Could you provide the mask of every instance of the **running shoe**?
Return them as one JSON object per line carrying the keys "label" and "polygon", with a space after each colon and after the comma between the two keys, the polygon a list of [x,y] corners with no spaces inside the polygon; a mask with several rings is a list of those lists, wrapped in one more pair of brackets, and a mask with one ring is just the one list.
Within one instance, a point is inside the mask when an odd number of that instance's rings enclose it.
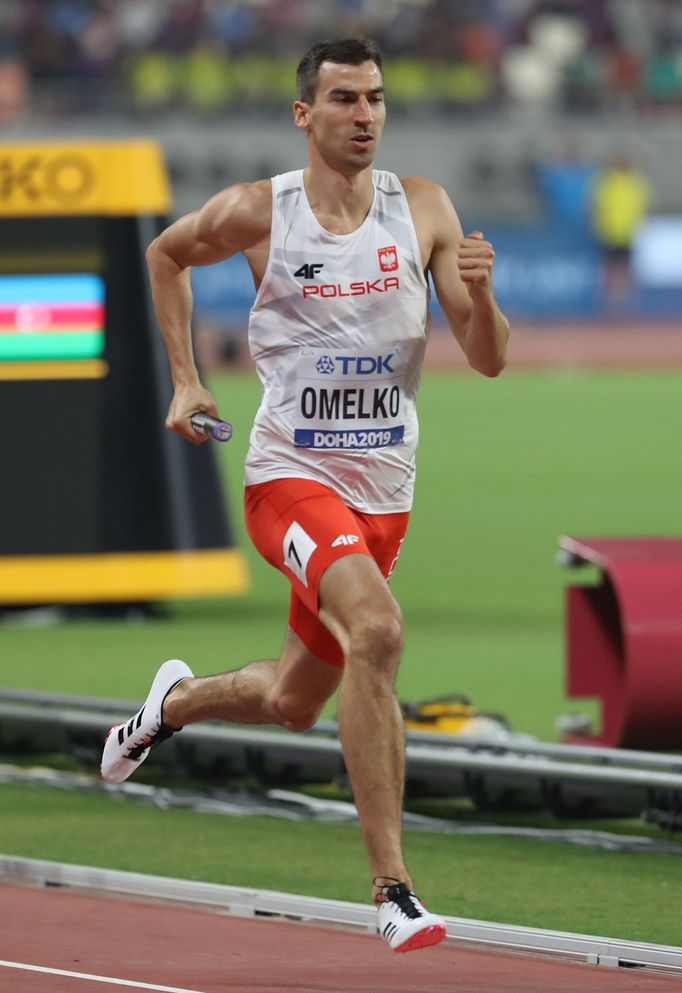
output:
{"label": "running shoe", "polygon": [[170,737],[175,732],[162,722],[163,703],[167,695],[180,681],[194,674],[184,661],[174,659],[165,662],[159,669],[154,679],[145,703],[136,715],[126,722],[111,728],[105,742],[101,763],[101,776],[107,783],[117,784],[126,780],[145,759],[151,749]]}
{"label": "running shoe", "polygon": [[394,952],[405,952],[425,948],[443,941],[446,937],[446,927],[443,919],[427,911],[416,896],[410,891],[405,883],[396,881],[393,885],[382,887],[384,901],[378,905],[378,931]]}

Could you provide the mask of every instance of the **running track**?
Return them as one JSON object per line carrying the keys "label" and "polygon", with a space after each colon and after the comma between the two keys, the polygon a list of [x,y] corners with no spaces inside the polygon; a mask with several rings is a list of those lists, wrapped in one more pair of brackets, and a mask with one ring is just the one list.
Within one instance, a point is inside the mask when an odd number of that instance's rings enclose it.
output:
{"label": "running track", "polygon": [[[526,955],[474,949],[450,943],[419,952],[396,956],[376,936],[284,921],[241,919],[206,910],[74,891],[0,883],[0,992],[5,993],[112,993],[116,990],[153,990],[180,993],[384,993],[630,993],[672,993],[680,990],[680,978],[655,973],[593,966]],[[19,964],[39,969],[16,968]]]}

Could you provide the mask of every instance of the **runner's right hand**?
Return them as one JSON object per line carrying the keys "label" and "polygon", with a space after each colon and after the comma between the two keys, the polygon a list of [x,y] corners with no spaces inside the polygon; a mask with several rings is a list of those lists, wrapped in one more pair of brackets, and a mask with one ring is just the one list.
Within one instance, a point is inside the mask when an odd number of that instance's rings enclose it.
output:
{"label": "runner's right hand", "polygon": [[208,440],[208,436],[204,432],[196,430],[191,424],[191,416],[200,410],[218,418],[217,406],[211,394],[200,384],[195,385],[181,385],[177,387],[166,418],[165,425],[167,429],[173,431],[195,444],[200,444]]}

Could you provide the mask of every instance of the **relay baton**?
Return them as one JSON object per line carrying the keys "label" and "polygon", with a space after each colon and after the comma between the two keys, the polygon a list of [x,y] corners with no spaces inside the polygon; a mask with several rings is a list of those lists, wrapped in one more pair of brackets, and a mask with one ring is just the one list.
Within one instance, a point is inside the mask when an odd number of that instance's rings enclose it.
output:
{"label": "relay baton", "polygon": [[198,411],[191,416],[191,424],[197,430],[202,432],[214,440],[221,442],[225,442],[229,441],[233,433],[233,429],[230,423],[214,417],[202,411]]}

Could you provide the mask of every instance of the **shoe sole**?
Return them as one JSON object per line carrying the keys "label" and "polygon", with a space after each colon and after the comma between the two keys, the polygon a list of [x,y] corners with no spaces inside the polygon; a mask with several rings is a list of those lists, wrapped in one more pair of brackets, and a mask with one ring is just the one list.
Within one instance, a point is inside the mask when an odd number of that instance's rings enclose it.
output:
{"label": "shoe sole", "polygon": [[429,926],[418,932],[405,941],[403,944],[395,948],[393,952],[400,953],[426,948],[442,942],[446,937],[446,928],[444,924],[438,924]]}
{"label": "shoe sole", "polygon": [[[127,779],[134,772],[136,767],[142,763],[147,756],[149,749],[145,751],[138,761],[127,759],[134,767],[121,778],[117,777],[105,776],[102,765],[100,761],[100,774],[102,779],[111,785],[119,785]],[[109,739],[114,733],[118,733],[119,729],[126,726],[127,722],[112,726],[104,739],[104,746],[105,750]]]}
{"label": "shoe sole", "polygon": [[[121,724],[114,725],[109,731],[105,739],[103,755],[100,764],[100,773],[103,780],[112,785],[118,785],[128,779],[149,754],[150,748],[146,749],[139,759],[126,759],[130,766],[126,766],[123,773],[116,773],[112,775],[110,770],[106,776],[103,767],[103,761],[106,750],[106,746],[112,734],[117,733],[121,728],[125,728],[128,723],[127,719]],[[143,705],[142,709],[148,706],[157,681],[162,673],[168,671],[167,667],[174,665],[183,667],[177,679],[166,688],[160,706],[163,707],[163,701],[175,686],[184,679],[193,676],[192,670],[182,660],[174,659],[164,662],[156,674],[148,695]]]}

